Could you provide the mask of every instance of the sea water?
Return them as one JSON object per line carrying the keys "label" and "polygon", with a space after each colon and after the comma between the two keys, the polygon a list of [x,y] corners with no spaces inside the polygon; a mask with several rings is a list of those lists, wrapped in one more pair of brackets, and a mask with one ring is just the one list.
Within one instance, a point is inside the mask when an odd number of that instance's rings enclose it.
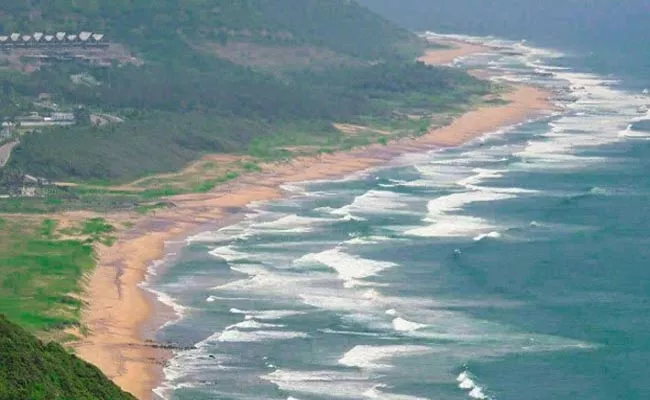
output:
{"label": "sea water", "polygon": [[285,200],[251,205],[239,223],[190,237],[179,260],[151,279],[148,285],[174,302],[181,318],[158,332],[158,339],[194,348],[177,352],[165,369],[166,381],[155,392],[168,399],[396,399],[405,400],[428,399],[650,399],[650,206],[650,131],[643,107],[650,99],[637,87],[626,84],[625,76],[603,76],[583,68],[578,56],[506,40],[450,36],[493,46],[491,51],[457,61],[461,66],[489,68],[499,80],[543,85],[557,92],[561,111],[552,116],[495,131],[461,147],[404,156],[390,166],[339,180],[292,184]]}

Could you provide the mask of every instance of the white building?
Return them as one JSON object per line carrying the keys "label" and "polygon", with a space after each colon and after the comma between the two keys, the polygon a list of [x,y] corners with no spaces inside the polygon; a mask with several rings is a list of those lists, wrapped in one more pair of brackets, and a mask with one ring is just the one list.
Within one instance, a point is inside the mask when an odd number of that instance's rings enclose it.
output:
{"label": "white building", "polygon": [[92,35],[92,32],[89,32],[83,31],[79,33],[79,39],[83,42],[89,41],[87,40],[90,39]]}

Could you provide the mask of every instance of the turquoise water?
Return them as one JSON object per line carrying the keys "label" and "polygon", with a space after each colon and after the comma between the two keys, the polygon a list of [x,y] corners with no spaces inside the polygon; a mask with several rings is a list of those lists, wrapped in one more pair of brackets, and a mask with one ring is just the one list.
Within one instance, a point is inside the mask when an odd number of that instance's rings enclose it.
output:
{"label": "turquoise water", "polygon": [[182,317],[159,332],[159,339],[195,348],[178,352],[166,369],[167,382],[156,392],[169,399],[505,399],[647,399],[650,394],[650,302],[650,207],[650,132],[641,128],[648,117],[642,108],[650,99],[623,77],[584,72],[579,56],[502,40],[463,37],[496,46],[494,52],[465,59],[460,64],[490,68],[504,80],[542,84],[558,92],[563,111],[547,118],[505,128],[459,148],[401,157],[388,167],[333,181],[287,185],[288,199],[251,205],[240,223],[191,237],[177,262],[149,280],[152,288],[166,294]]}

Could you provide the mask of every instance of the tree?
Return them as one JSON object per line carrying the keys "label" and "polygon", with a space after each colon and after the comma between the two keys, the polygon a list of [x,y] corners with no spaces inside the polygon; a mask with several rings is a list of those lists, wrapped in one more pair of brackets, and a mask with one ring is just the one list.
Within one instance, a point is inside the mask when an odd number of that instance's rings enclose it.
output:
{"label": "tree", "polygon": [[83,106],[80,106],[74,109],[74,115],[76,122],[77,123],[75,124],[84,126],[86,125],[90,125],[91,121],[90,116],[90,112],[87,108]]}

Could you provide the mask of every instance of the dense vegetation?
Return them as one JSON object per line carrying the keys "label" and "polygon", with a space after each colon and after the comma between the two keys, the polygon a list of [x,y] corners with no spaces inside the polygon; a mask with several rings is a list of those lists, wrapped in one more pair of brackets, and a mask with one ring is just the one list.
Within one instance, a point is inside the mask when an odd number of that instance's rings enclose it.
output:
{"label": "dense vegetation", "polygon": [[53,32],[57,30],[72,31],[86,30],[104,32],[110,37],[133,46],[141,52],[151,55],[155,54],[169,61],[169,50],[187,38],[197,42],[209,40],[222,42],[241,39],[286,45],[305,44],[331,49],[335,51],[366,59],[394,57],[398,48],[415,40],[408,32],[372,13],[355,2],[346,0],[157,0],[117,0],[113,1],[85,0],[62,0],[58,1],[40,0],[1,0],[0,5],[3,15],[0,21],[2,30],[30,32],[38,30]]}
{"label": "dense vegetation", "polygon": [[100,399],[113,400],[135,400],[133,396],[124,392],[107,378],[99,369],[70,354],[62,347],[55,343],[45,344],[18,326],[10,322],[0,313],[0,400],[96,400]]}
{"label": "dense vegetation", "polygon": [[[414,62],[389,62],[365,67],[344,67],[321,72],[307,70],[288,75],[283,83],[245,70],[242,76],[225,77],[206,72],[186,72],[184,79],[159,78],[168,72],[159,70],[143,80],[138,80],[138,68],[120,70],[116,86],[95,88],[60,86],[61,95],[95,107],[103,106],[118,110],[127,123],[103,127],[81,126],[51,130],[45,134],[27,134],[17,149],[7,170],[16,169],[58,180],[128,180],[142,175],[178,169],[188,162],[208,152],[246,152],[257,138],[287,132],[287,127],[300,121],[305,130],[303,144],[314,144],[309,141],[328,129],[324,121],[359,122],[364,115],[388,122],[398,110],[412,113],[418,110],[433,112],[448,111],[468,102],[472,96],[486,93],[490,87],[460,71],[430,67]],[[52,71],[33,74],[30,85],[38,86],[40,78],[44,87],[50,82],[61,82],[66,78]]]}
{"label": "dense vegetation", "polygon": [[[123,124],[95,127],[87,124],[71,128],[61,128],[24,136],[2,175],[20,172],[60,180],[104,180],[123,181],[152,173],[175,170],[207,152],[240,152],[273,153],[259,145],[291,131],[287,126],[303,126],[305,138],[296,137],[293,130],[290,136],[304,144],[319,144],[318,135],[327,131],[331,148],[339,138],[328,124],[334,122],[354,123],[370,119],[390,125],[396,111],[409,114],[426,109],[430,112],[453,109],[488,90],[487,86],[457,71],[425,67],[411,61],[423,44],[413,35],[350,0],[127,0],[100,2],[96,0],[18,1],[0,0],[0,31],[45,32],[86,30],[105,33],[110,40],[125,44],[145,63],[141,66],[129,64],[109,69],[76,64],[55,64],[27,74],[0,67],[0,117],[11,119],[35,108],[30,100],[42,92],[51,93],[57,103],[71,106],[82,105],[91,110],[114,113],[127,121]],[[310,48],[344,57],[355,62],[324,70],[309,65],[276,73],[234,63],[207,49],[232,42],[250,42],[274,48]],[[77,84],[70,78],[79,74],[91,77],[98,85]]]}

